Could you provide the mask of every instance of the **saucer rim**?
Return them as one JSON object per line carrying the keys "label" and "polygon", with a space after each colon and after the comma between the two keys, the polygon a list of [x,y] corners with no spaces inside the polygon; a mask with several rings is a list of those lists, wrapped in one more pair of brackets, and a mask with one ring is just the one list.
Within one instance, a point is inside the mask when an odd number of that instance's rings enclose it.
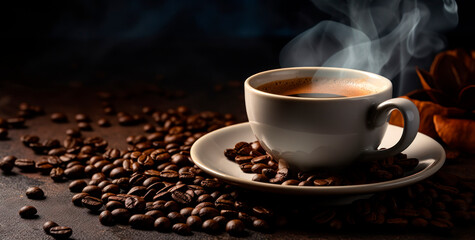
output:
{"label": "saucer rim", "polygon": [[[225,134],[230,131],[236,131],[247,128],[251,132],[249,122],[245,122],[221,128],[207,134],[198,139],[192,146],[190,151],[191,159],[197,166],[210,175],[218,178],[228,183],[246,188],[260,191],[284,194],[307,195],[341,195],[366,194],[389,190],[410,185],[425,179],[437,172],[443,165],[445,161],[445,151],[441,145],[433,139],[424,134],[418,132],[416,138],[428,138],[437,149],[437,154],[433,148],[434,155],[440,155],[440,159],[430,158],[426,158],[436,160],[417,173],[400,178],[382,182],[355,185],[333,186],[304,186],[284,185],[258,182],[233,176],[225,173],[220,172],[204,163],[198,156],[201,147],[206,146],[205,142],[220,134]],[[403,129],[400,127],[388,124],[388,129],[393,128]],[[223,160],[228,161],[223,154]],[[224,152],[225,148],[219,150]]]}

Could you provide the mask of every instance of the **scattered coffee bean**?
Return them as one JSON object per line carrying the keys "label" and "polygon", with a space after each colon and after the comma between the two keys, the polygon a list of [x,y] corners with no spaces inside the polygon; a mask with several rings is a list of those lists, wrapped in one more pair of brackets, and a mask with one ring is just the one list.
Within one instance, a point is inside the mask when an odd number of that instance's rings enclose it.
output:
{"label": "scattered coffee bean", "polygon": [[87,186],[87,182],[85,180],[79,179],[81,180],[76,180],[72,181],[69,185],[69,190],[72,192],[79,193],[77,192],[82,192],[83,189]]}
{"label": "scattered coffee bean", "polygon": [[75,115],[75,120],[78,122],[90,122],[91,120],[86,114],[80,113]]}
{"label": "scattered coffee bean", "polygon": [[44,191],[41,188],[37,187],[31,187],[26,190],[26,195],[29,199],[33,199],[37,200],[44,199],[45,197]]}
{"label": "scattered coffee bean", "polygon": [[44,223],[43,226],[43,230],[44,230],[46,234],[50,234],[50,230],[53,226],[54,227],[58,226],[58,224],[52,221],[48,221]]}
{"label": "scattered coffee bean", "polygon": [[219,232],[220,228],[220,226],[218,222],[212,219],[208,219],[203,222],[202,227],[203,231],[204,231],[210,234],[215,234]]}
{"label": "scattered coffee bean", "polygon": [[237,219],[233,219],[235,220],[230,220],[230,221],[226,223],[226,232],[233,236],[243,236],[245,227],[242,221]]}
{"label": "scattered coffee bean", "polygon": [[30,218],[35,218],[37,213],[37,209],[35,207],[31,206],[23,206],[19,211],[19,215],[23,218],[32,219]]}
{"label": "scattered coffee bean", "polygon": [[8,139],[8,129],[4,128],[0,128],[0,140],[3,140]]}
{"label": "scattered coffee bean", "polygon": [[130,217],[129,222],[132,228],[141,229],[146,229],[144,230],[151,229],[152,229],[154,225],[154,218],[148,215],[144,214],[135,214]]}
{"label": "scattered coffee bean", "polygon": [[107,127],[111,126],[111,125],[110,121],[105,118],[99,118],[97,124],[101,127]]}
{"label": "scattered coffee bean", "polygon": [[68,120],[67,116],[63,113],[52,113],[50,117],[53,122],[59,123],[63,123],[68,122]]}
{"label": "scattered coffee bean", "polygon": [[190,228],[187,224],[183,223],[176,223],[172,226],[172,230],[176,233],[180,235],[191,235],[192,233]]}
{"label": "scattered coffee bean", "polygon": [[69,239],[71,236],[73,232],[71,228],[70,227],[60,226],[57,226],[50,228],[49,232],[50,232],[49,234],[56,239]]}
{"label": "scattered coffee bean", "polygon": [[170,220],[166,217],[160,217],[156,219],[154,223],[154,228],[158,231],[163,232],[167,232],[171,230],[171,225],[172,227]]}
{"label": "scattered coffee bean", "polygon": [[86,196],[82,198],[81,202],[83,206],[94,212],[96,212],[100,209],[102,208],[103,204],[101,200],[101,199],[94,197],[90,196]]}
{"label": "scattered coffee bean", "polygon": [[114,218],[110,210],[105,210],[100,213],[99,218],[100,223],[107,226],[110,226],[114,224]]}

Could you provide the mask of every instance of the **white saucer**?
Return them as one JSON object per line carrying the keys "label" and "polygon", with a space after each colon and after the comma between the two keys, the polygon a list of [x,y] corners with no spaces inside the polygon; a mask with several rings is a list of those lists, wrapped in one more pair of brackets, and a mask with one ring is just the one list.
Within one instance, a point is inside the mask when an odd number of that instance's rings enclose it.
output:
{"label": "white saucer", "polygon": [[[370,194],[376,192],[402,187],[418,182],[430,176],[439,170],[445,162],[445,152],[442,146],[431,138],[423,134],[418,133],[414,141],[403,153],[407,154],[411,158],[418,158],[420,161],[418,166],[406,176],[401,178],[389,181],[367,184],[339,186],[295,186],[274,184],[252,181],[253,174],[243,173],[237,164],[227,159],[224,155],[224,149],[233,148],[236,143],[240,141],[252,142],[256,140],[248,123],[241,123],[216,130],[202,137],[195,142],[191,149],[191,156],[195,164],[209,174],[231,184],[250,189],[281,194],[304,195],[325,195],[329,196],[342,195],[355,195]],[[380,147],[390,147],[398,141],[402,133],[402,128],[393,125],[389,125]]]}

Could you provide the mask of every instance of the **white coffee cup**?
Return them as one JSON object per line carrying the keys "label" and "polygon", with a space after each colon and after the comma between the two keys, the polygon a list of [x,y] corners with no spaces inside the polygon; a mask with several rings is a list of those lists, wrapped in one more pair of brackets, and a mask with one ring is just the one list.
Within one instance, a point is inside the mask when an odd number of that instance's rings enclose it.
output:
{"label": "white coffee cup", "polygon": [[[320,167],[339,167],[347,165],[357,160],[383,158],[395,155],[401,152],[409,146],[416,136],[419,125],[419,114],[417,109],[411,101],[399,98],[392,98],[392,86],[391,81],[377,74],[351,69],[319,67],[300,67],[277,69],[258,73],[248,78],[245,82],[245,98],[246,110],[250,125],[254,134],[261,144],[274,158],[286,160],[289,164],[302,170],[309,170]],[[339,94],[339,89],[350,85],[364,88],[369,91],[363,95],[347,97],[325,97],[321,98],[289,96],[262,91],[257,88],[267,83],[284,80],[292,80],[298,78],[313,78],[312,82],[318,85],[323,83],[330,84]],[[378,149],[387,127],[390,114],[393,109],[399,110],[404,118],[404,126],[403,133],[400,139],[393,147],[382,150]]]}

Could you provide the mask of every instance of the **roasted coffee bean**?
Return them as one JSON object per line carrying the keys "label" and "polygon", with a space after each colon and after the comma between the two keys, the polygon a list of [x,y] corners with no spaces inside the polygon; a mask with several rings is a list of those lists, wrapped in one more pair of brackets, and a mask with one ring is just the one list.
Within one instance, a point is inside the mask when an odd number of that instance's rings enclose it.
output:
{"label": "roasted coffee bean", "polygon": [[102,194],[102,189],[100,187],[93,185],[89,185],[85,187],[84,187],[82,191],[82,192],[87,193],[92,196],[98,198],[100,198]]}
{"label": "roasted coffee bean", "polygon": [[165,215],[162,211],[158,210],[149,210],[151,211],[147,211],[145,214],[150,216],[154,218],[152,219],[157,219],[157,218],[165,216]]}
{"label": "roasted coffee bean", "polygon": [[167,216],[169,220],[173,223],[184,223],[186,222],[186,218],[178,212],[173,211],[173,212],[168,213],[168,215]]}
{"label": "roasted coffee bean", "polygon": [[62,168],[58,167],[51,169],[50,174],[51,179],[55,182],[60,182],[64,181],[64,170]]}
{"label": "roasted coffee bean", "polygon": [[245,228],[244,224],[241,220],[237,219],[233,219],[233,220],[228,221],[225,228],[227,233],[228,233],[233,236],[241,236],[244,234],[244,230]]}
{"label": "roasted coffee bean", "polygon": [[56,239],[69,239],[71,236],[73,232],[71,228],[70,227],[60,226],[55,226],[50,229],[50,235]]}
{"label": "roasted coffee bean", "polygon": [[31,187],[26,190],[26,196],[30,199],[36,199],[34,200],[44,199],[45,197],[44,191],[41,188],[37,187]]}
{"label": "roasted coffee bean", "polygon": [[154,228],[158,231],[163,232],[167,232],[171,230],[171,225],[172,227],[170,220],[166,217],[158,217],[154,222]]}
{"label": "roasted coffee bean", "polygon": [[132,228],[139,229],[144,229],[146,230],[151,229],[153,228],[155,219],[152,217],[148,215],[144,214],[134,214],[136,215],[132,215],[129,220],[129,223]]}
{"label": "roasted coffee bean", "polygon": [[20,169],[21,171],[30,172],[35,170],[35,164],[36,164],[34,160],[24,158],[20,158],[15,160],[14,165]]}
{"label": "roasted coffee bean", "polygon": [[86,122],[78,122],[77,125],[78,128],[83,131],[91,131],[92,129],[92,125],[91,127],[90,123]]}
{"label": "roasted coffee bean", "polygon": [[44,230],[46,234],[50,234],[50,230],[53,226],[54,227],[58,226],[58,224],[52,221],[48,221],[44,223],[43,226],[43,230]]}
{"label": "roasted coffee bean", "polygon": [[19,211],[19,215],[23,218],[33,218],[37,217],[37,209],[35,207],[31,206],[23,206]]}
{"label": "roasted coffee bean", "polygon": [[300,182],[298,180],[292,179],[290,179],[285,181],[281,184],[284,185],[299,185]]}
{"label": "roasted coffee bean", "polygon": [[80,113],[75,115],[75,120],[78,122],[90,122],[91,120],[86,114]]}
{"label": "roasted coffee bean", "polygon": [[176,181],[178,179],[179,175],[177,171],[171,170],[164,170],[160,173],[160,177],[166,180],[171,181]]}
{"label": "roasted coffee bean", "polygon": [[271,228],[268,222],[262,219],[255,219],[253,222],[253,228],[258,231],[263,232],[269,232]]}
{"label": "roasted coffee bean", "polygon": [[114,218],[110,210],[105,210],[100,213],[99,218],[100,223],[107,226],[110,226],[114,224]]}
{"label": "roasted coffee bean", "polygon": [[124,204],[118,201],[108,200],[107,204],[105,206],[107,210],[112,211],[119,208],[125,208]]}
{"label": "roasted coffee bean", "polygon": [[73,180],[69,185],[69,190],[72,192],[82,192],[82,191],[87,185],[86,181],[84,180]]}
{"label": "roasted coffee bean", "polygon": [[211,234],[215,234],[219,232],[220,231],[220,227],[219,223],[212,219],[206,219],[202,224],[202,229],[207,233]]}
{"label": "roasted coffee bean", "polygon": [[124,208],[118,208],[111,211],[111,213],[113,217],[115,222],[125,224],[123,223],[128,223],[129,219],[131,215],[130,211]]}
{"label": "roasted coffee bean", "polygon": [[12,170],[14,166],[14,163],[11,161],[5,160],[5,158],[1,160],[0,161],[0,169],[5,173],[10,173]]}
{"label": "roasted coffee bean", "polygon": [[225,157],[230,160],[234,161],[237,155],[237,153],[235,149],[226,149],[224,153]]}
{"label": "roasted coffee bean", "polygon": [[[81,136],[81,132],[77,129],[73,128],[70,128],[66,130],[66,135],[70,136],[71,137],[79,137]],[[65,147],[72,147],[72,145],[68,144],[64,144]]]}
{"label": "roasted coffee bean", "polygon": [[101,199],[95,197],[89,196],[85,196],[81,201],[82,205],[92,211],[95,212],[102,208],[103,204],[101,200]]}
{"label": "roasted coffee bean", "polygon": [[256,206],[252,208],[252,211],[254,215],[262,218],[267,219],[271,218],[274,214],[272,210],[269,209],[262,206]]}
{"label": "roasted coffee bean", "polygon": [[242,165],[240,164],[250,163],[253,158],[252,156],[236,156],[234,159],[234,160],[236,163]]}
{"label": "roasted coffee bean", "polygon": [[172,230],[176,233],[180,235],[192,235],[190,227],[187,224],[183,223],[176,223],[172,226]]}
{"label": "roasted coffee bean", "polygon": [[200,230],[203,224],[201,218],[197,216],[190,216],[186,219],[186,223],[190,228],[192,230]]}
{"label": "roasted coffee bean", "polygon": [[141,197],[133,196],[129,196],[131,197],[127,197],[124,204],[126,209],[130,210],[132,212],[138,212],[136,213],[142,212],[144,211],[146,203],[144,199]]}
{"label": "roasted coffee bean", "polygon": [[202,219],[207,220],[205,219],[210,219],[216,216],[220,215],[220,213],[216,208],[210,207],[204,207],[199,210],[199,215]]}
{"label": "roasted coffee bean", "polygon": [[101,127],[108,127],[112,124],[105,118],[100,118],[99,120],[98,118],[97,124]]}
{"label": "roasted coffee bean", "polygon": [[267,182],[270,180],[263,174],[255,174],[252,179],[253,181],[262,182]]}
{"label": "roasted coffee bean", "polygon": [[87,196],[91,196],[87,193],[81,192],[83,193],[78,193],[73,196],[72,199],[73,204],[76,206],[82,207],[83,206],[82,203],[82,199]]}
{"label": "roasted coffee bean", "polygon": [[85,171],[85,167],[82,165],[74,165],[74,166],[67,168],[64,171],[64,175],[69,179],[76,179],[84,177]]}
{"label": "roasted coffee bean", "polygon": [[0,140],[4,140],[8,138],[8,129],[4,128],[0,128]]}
{"label": "roasted coffee bean", "polygon": [[67,116],[63,113],[52,113],[50,117],[53,122],[59,123],[63,123],[68,122],[68,120]]}
{"label": "roasted coffee bean", "polygon": [[21,117],[18,117],[14,118],[9,118],[6,120],[10,127],[11,126],[13,128],[24,128],[25,126],[25,119]]}

